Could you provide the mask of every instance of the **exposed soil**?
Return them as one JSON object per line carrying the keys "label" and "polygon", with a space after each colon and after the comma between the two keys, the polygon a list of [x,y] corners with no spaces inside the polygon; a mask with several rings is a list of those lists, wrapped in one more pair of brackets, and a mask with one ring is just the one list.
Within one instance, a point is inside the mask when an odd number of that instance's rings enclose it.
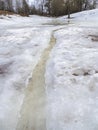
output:
{"label": "exposed soil", "polygon": [[88,35],[90,36],[92,41],[97,42],[98,40],[98,35]]}

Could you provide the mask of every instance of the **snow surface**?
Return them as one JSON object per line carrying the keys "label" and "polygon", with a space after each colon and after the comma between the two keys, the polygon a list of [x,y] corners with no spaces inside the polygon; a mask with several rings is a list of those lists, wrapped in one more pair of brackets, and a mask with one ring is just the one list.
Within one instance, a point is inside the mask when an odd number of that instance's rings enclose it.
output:
{"label": "snow surface", "polygon": [[[56,44],[50,56],[50,59],[47,64],[46,79],[47,88],[46,86],[47,96],[47,130],[98,130],[98,11],[97,9],[95,10],[90,11],[86,11],[79,13],[73,14],[72,17],[75,17],[69,21],[70,24],[66,27],[55,32]],[[65,16],[57,19],[60,21],[63,22],[67,20]]]}
{"label": "snow surface", "polygon": [[24,96],[24,91],[29,79],[31,76],[34,68],[38,62],[40,58],[41,54],[46,47],[47,47],[50,40],[52,30],[42,26],[41,25],[42,23],[46,23],[47,21],[51,21],[51,19],[36,16],[32,16],[29,18],[17,16],[10,16],[6,17],[4,16],[0,16],[0,18],[4,18],[0,20],[0,130],[15,130],[19,116],[19,114],[23,100]]}
{"label": "snow surface", "polygon": [[71,24],[77,24],[77,26],[81,26],[84,27],[82,26],[87,27],[98,27],[98,9],[93,9],[95,10],[83,11],[79,13],[71,14],[71,19],[70,20],[66,18],[68,17],[66,16],[64,16],[56,19],[59,21],[62,23],[63,23],[67,21]]}
{"label": "snow surface", "polygon": [[98,89],[98,42],[97,38],[98,30],[98,9],[95,10],[87,11],[77,13],[72,15],[73,18],[69,21],[66,16],[58,18],[49,18],[37,16],[24,17],[16,16],[0,16],[0,130],[15,130],[19,116],[20,109],[23,102],[24,94],[25,89],[28,83],[28,79],[30,78],[35,67],[39,60],[42,53],[44,49],[48,46],[53,29],[56,40],[56,44],[53,49],[46,67],[46,78],[47,112],[47,130],[98,130],[98,95],[97,97]]}

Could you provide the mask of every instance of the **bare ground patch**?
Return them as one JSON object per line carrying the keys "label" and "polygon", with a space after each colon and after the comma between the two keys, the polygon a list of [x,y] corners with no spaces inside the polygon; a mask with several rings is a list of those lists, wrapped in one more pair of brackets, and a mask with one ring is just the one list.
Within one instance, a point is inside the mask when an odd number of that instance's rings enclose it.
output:
{"label": "bare ground patch", "polygon": [[90,36],[92,41],[94,42],[98,42],[98,35],[88,35]]}

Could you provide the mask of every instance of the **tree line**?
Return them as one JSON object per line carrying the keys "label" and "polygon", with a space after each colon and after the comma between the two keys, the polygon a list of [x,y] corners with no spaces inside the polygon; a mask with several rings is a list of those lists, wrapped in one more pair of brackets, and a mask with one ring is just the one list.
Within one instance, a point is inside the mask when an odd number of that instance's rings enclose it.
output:
{"label": "tree line", "polygon": [[92,9],[96,8],[96,4],[97,0],[41,0],[40,4],[37,7],[33,4],[29,5],[27,0],[21,0],[21,2],[18,0],[0,0],[0,10],[9,11],[23,15],[26,15],[27,16],[31,14],[45,15],[48,16],[56,16],[67,15],[67,13],[69,18],[70,18],[70,14],[72,13],[79,12],[85,10]]}

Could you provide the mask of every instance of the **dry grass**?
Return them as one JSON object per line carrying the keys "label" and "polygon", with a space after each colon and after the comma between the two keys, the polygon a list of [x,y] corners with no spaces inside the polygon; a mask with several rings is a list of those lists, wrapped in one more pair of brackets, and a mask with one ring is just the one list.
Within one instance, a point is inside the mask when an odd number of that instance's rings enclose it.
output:
{"label": "dry grass", "polygon": [[0,15],[11,15],[15,14],[15,13],[7,11],[0,10]]}
{"label": "dry grass", "polygon": [[[16,13],[8,11],[6,11],[0,10],[0,15],[13,15],[18,13]],[[22,13],[18,14],[18,15],[25,17],[25,16],[28,17],[29,15]]]}

